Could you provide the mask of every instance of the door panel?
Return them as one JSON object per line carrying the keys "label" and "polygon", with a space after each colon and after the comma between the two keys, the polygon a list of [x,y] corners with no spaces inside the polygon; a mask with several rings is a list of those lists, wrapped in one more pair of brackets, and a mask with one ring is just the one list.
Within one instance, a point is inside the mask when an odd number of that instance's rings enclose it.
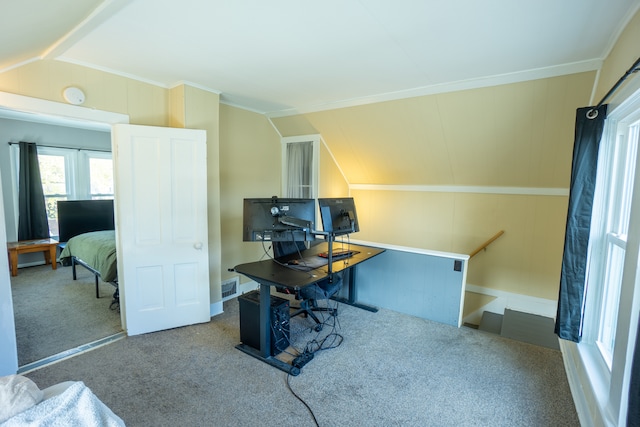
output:
{"label": "door panel", "polygon": [[118,226],[118,263],[127,333],[131,335],[209,321],[210,317],[206,183],[206,136],[204,131],[127,125],[116,125],[113,132],[116,169],[116,219]]}

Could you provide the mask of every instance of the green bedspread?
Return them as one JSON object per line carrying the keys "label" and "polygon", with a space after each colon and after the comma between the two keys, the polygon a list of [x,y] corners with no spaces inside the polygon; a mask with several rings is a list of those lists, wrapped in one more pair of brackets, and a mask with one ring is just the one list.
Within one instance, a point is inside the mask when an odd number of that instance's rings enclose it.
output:
{"label": "green bedspread", "polygon": [[69,239],[59,258],[60,263],[69,259],[73,256],[87,264],[99,273],[103,281],[108,282],[116,281],[117,275],[117,264],[115,238],[115,230],[108,230],[85,233]]}

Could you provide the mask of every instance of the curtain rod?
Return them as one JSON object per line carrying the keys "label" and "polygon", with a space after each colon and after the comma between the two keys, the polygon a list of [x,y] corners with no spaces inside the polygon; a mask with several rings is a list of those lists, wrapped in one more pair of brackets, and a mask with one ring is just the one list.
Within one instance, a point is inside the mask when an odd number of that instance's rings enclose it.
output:
{"label": "curtain rod", "polygon": [[636,72],[640,71],[640,59],[639,57],[632,66],[611,88],[605,95],[595,108],[597,110],[619,87],[630,75]]}
{"label": "curtain rod", "polygon": [[[58,146],[54,146],[39,144],[36,143],[37,147],[56,148],[65,149],[90,151],[103,152],[112,152],[112,150],[98,149],[83,148],[73,147]],[[17,142],[8,142],[9,145],[19,145],[19,143]]]}

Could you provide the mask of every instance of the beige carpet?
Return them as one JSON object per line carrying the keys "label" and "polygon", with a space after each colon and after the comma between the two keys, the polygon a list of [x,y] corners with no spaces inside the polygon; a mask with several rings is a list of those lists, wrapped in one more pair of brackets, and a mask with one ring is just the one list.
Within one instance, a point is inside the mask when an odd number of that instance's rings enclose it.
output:
{"label": "beige carpet", "polygon": [[[293,377],[235,349],[240,337],[237,299],[224,303],[225,312],[208,323],[126,338],[86,353],[27,374],[40,388],[68,380],[81,380],[129,426],[312,426],[316,423],[307,408],[293,396],[286,383],[311,407],[319,426],[579,426],[559,351],[512,340],[468,328],[457,328],[385,310],[372,313],[341,304],[339,317],[340,333],[345,339],[339,347],[318,353],[297,377]],[[316,335],[304,331],[310,319],[294,318],[291,329],[302,333],[297,340],[300,344]]]}
{"label": "beige carpet", "polygon": [[60,267],[53,271],[50,265],[20,268],[18,276],[11,278],[12,293],[15,319],[19,366],[45,358],[121,331],[120,314],[110,309],[113,294],[115,289],[111,284],[100,282],[100,299],[95,297],[94,275],[82,267],[77,268],[77,281],[72,280],[71,267]]}

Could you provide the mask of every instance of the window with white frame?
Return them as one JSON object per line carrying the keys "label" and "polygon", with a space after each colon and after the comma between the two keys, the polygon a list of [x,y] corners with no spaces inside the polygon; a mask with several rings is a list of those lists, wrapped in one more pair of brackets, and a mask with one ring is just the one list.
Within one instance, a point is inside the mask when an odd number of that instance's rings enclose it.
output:
{"label": "window with white frame", "polygon": [[614,114],[608,118],[601,144],[593,214],[587,295],[585,314],[584,343],[594,344],[607,370],[611,373],[616,339],[617,323],[627,243],[640,128],[640,102],[633,110]]}
{"label": "window with white frame", "polygon": [[[112,199],[114,195],[113,172],[112,154],[107,152],[38,146],[38,159],[49,224],[50,234],[53,238],[58,236],[57,213],[57,201],[62,200]],[[17,156],[14,156],[15,161],[17,165]]]}
{"label": "window with white frame", "polygon": [[287,137],[282,139],[282,163],[283,167],[282,182],[282,191],[283,197],[300,198],[316,198],[318,193],[318,173],[319,151],[320,138],[319,135],[307,135],[296,137]]}

